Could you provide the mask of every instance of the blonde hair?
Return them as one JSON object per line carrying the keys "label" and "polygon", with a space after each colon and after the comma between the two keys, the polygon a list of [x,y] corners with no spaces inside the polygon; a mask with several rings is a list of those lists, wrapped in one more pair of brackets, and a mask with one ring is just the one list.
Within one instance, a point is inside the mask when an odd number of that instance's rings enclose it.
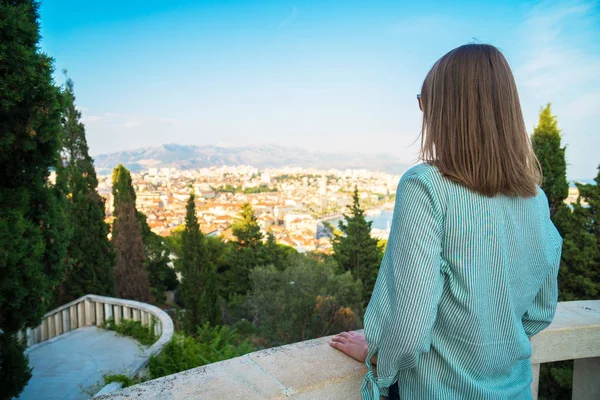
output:
{"label": "blonde hair", "polygon": [[423,110],[423,120],[420,157],[422,161],[435,165],[445,176],[475,191],[487,196],[501,194],[513,196],[531,197],[537,193],[537,186],[541,181],[540,167],[527,134],[514,78],[509,65],[502,53],[494,46],[482,44],[467,44],[454,49],[438,60],[428,73],[423,83],[420,96]]}

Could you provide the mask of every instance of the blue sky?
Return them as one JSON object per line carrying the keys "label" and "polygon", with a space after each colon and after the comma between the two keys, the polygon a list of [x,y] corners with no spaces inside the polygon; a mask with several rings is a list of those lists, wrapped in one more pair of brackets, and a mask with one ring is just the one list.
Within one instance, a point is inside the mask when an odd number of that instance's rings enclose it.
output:
{"label": "blue sky", "polygon": [[592,178],[600,161],[600,7],[597,1],[522,2],[508,1],[367,1],[112,1],[91,2],[47,0],[41,5],[42,49],[55,58],[57,83],[65,81],[60,71],[66,68],[74,81],[78,105],[82,110],[92,155],[168,143],[227,146],[272,143],[318,151],[388,152],[408,163],[416,161],[421,116],[415,97],[432,63],[452,48],[474,40],[492,44],[504,51],[515,74],[528,129],[532,132],[540,107],[551,101],[567,146],[568,175],[570,179]]}

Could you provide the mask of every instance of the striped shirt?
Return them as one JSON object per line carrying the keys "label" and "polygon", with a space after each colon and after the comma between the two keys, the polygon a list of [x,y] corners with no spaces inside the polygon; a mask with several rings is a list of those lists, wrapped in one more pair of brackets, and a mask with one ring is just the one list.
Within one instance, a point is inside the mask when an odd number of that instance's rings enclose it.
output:
{"label": "striped shirt", "polygon": [[[433,165],[421,164],[408,171],[402,178],[398,186],[393,220],[389,240],[371,299],[364,317],[364,332],[368,346],[367,371],[361,390],[363,399],[379,399],[379,395],[387,396],[389,386],[398,381],[400,399],[531,399],[530,384],[532,380],[530,337],[547,327],[553,319],[557,302],[557,278],[562,240],[550,219],[546,196],[540,189],[535,197],[528,198],[504,196],[486,197],[446,178]],[[377,354],[376,373],[369,362]]]}

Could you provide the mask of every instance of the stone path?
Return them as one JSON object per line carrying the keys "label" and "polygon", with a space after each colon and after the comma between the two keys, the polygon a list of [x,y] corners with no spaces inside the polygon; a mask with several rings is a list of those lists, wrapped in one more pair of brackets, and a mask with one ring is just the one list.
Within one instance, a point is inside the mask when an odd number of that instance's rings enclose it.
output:
{"label": "stone path", "polygon": [[115,332],[93,327],[80,328],[59,336],[47,342],[44,342],[28,351],[30,367],[33,367],[32,377],[19,399],[24,400],[36,400],[40,399],[55,400],[73,400],[88,399],[104,386],[103,375],[108,373],[113,374],[121,373],[145,348],[136,341],[128,337],[118,336]]}

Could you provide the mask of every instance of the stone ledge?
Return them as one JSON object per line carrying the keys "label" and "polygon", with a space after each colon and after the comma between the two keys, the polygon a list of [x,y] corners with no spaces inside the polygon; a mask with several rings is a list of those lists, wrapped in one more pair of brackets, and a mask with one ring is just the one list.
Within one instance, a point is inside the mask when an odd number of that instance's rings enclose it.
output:
{"label": "stone ledge", "polygon": [[[259,351],[240,357],[193,369],[144,383],[98,398],[107,400],[136,399],[187,399],[241,398],[245,400],[264,399],[282,399],[286,398],[327,400],[334,399],[360,399],[360,389],[366,369],[362,363],[353,360],[327,345],[330,337],[317,339]],[[532,364],[557,360],[579,358],[600,357],[600,301],[582,301],[559,304],[555,320],[551,326],[532,339],[533,351]]]}

